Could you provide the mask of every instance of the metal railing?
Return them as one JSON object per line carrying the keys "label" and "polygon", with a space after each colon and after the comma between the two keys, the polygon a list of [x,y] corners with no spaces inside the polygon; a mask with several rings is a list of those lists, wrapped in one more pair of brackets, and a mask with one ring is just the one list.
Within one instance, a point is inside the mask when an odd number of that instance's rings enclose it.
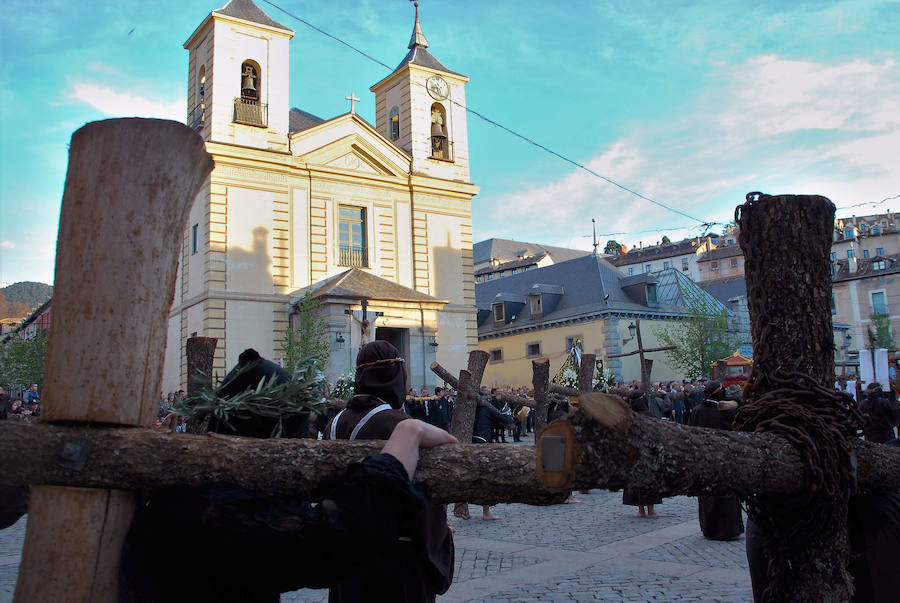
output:
{"label": "metal railing", "polygon": [[198,105],[192,109],[188,116],[187,125],[193,129],[198,130],[202,129],[205,124],[206,110],[204,106]]}
{"label": "metal railing", "polygon": [[238,123],[248,125],[262,127],[267,127],[267,104],[250,99],[237,97],[234,100],[234,123]]}
{"label": "metal railing", "polygon": [[432,148],[431,157],[433,159],[444,161],[453,162],[453,142],[446,138],[435,136],[431,136],[431,144]]}
{"label": "metal railing", "polygon": [[356,267],[368,267],[367,254],[367,246],[347,245],[343,244],[339,246],[338,263],[341,266]]}

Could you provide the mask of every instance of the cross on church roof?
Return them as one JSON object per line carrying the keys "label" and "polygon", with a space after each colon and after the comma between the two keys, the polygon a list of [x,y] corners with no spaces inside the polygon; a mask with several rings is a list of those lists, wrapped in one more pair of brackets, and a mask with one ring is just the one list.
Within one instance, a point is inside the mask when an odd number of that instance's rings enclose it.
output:
{"label": "cross on church roof", "polygon": [[350,101],[350,113],[355,113],[355,102],[359,102],[361,100],[360,99],[356,97],[352,92],[351,95],[345,97],[346,100]]}

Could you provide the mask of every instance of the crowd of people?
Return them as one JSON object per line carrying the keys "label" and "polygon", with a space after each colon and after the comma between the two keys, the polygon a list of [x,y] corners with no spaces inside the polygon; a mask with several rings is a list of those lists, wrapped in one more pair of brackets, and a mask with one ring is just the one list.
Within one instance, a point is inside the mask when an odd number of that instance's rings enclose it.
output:
{"label": "crowd of people", "polygon": [[28,422],[41,415],[42,407],[37,384],[31,384],[21,396],[13,396],[6,393],[4,389],[0,386],[0,419],[7,419]]}

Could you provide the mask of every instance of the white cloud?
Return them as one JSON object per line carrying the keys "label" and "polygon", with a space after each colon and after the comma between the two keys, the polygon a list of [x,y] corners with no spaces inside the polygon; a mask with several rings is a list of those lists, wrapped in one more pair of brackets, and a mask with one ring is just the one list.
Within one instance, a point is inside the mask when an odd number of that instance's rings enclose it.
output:
{"label": "white cloud", "polygon": [[730,78],[730,90],[733,94],[728,107],[717,117],[720,127],[727,130],[748,129],[767,136],[803,130],[879,131],[900,124],[900,80],[897,62],[889,58],[876,63],[860,59],[841,64],[831,65],[808,61],[784,60],[772,54],[751,59],[734,71]]}
{"label": "white cloud", "polygon": [[10,240],[3,240],[0,244],[0,248],[11,249],[15,248],[16,247],[15,243]]}
{"label": "white cloud", "polygon": [[[893,58],[874,60],[857,59],[836,64],[784,60],[772,54],[753,58],[737,66],[721,66],[697,104],[678,115],[639,124],[586,165],[599,173],[699,219],[724,223],[732,220],[735,206],[743,202],[745,193],[757,190],[770,193],[814,193],[829,196],[839,207],[863,201],[875,201],[900,193],[900,68]],[[655,243],[665,233],[672,239],[700,233],[699,223],[627,193],[579,169],[556,181],[492,199],[481,199],[493,208],[491,236],[562,243],[581,248],[591,248],[591,217],[596,218],[598,233],[626,232],[630,235],[602,236],[601,245],[611,237],[630,245]]]}
{"label": "white cloud", "polygon": [[77,100],[91,106],[110,117],[147,117],[169,119],[180,121],[184,121],[186,114],[186,101],[184,97],[174,100],[151,99],[139,96],[130,92],[117,90],[111,87],[84,82],[78,82],[73,85],[68,95],[70,99]]}

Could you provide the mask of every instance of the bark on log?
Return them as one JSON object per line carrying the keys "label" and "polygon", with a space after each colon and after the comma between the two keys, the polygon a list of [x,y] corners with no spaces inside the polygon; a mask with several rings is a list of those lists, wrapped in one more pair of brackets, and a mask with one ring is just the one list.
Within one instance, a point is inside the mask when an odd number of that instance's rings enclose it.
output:
{"label": "bark on log", "polygon": [[447,384],[454,389],[458,389],[458,379],[455,377],[441,365],[436,360],[430,364],[430,369],[434,373]]}
{"label": "bark on log", "polygon": [[535,403],[534,422],[534,433],[537,434],[546,426],[548,417],[547,398],[548,390],[550,389],[549,378],[549,359],[545,358],[540,358],[532,361],[533,377],[533,390]]}
{"label": "bark on log", "polygon": [[451,419],[451,433],[462,443],[471,443],[473,432],[476,407],[476,393],[473,387],[470,372],[461,370],[458,385],[458,393]]}
{"label": "bark on log", "polygon": [[593,388],[593,376],[595,368],[596,356],[595,354],[582,354],[581,363],[579,367],[578,378],[578,389],[579,393],[589,393]]}
{"label": "bark on log", "polygon": [[[324,477],[346,468],[349,463],[380,451],[384,441],[323,441],[308,439],[257,439],[212,434],[200,436],[130,428],[73,427],[53,424],[9,422],[0,429],[0,455],[13,450],[19,455],[27,449],[29,463],[0,463],[0,484],[50,484],[89,487],[140,489],[174,485],[205,486],[224,482],[233,483],[251,490],[286,497],[315,498]],[[534,447],[493,444],[443,446],[422,451],[414,481],[428,484],[441,502],[465,501],[490,505],[500,502],[517,502],[539,505],[555,504],[564,500],[566,492],[548,490],[540,484],[535,469]],[[91,453],[81,471],[60,466],[59,451],[65,442],[87,442]]]}
{"label": "bark on log", "polygon": [[578,396],[581,392],[578,391],[578,389],[568,387],[557,384],[549,384],[549,393],[554,393],[566,396]]}
{"label": "bark on log", "polygon": [[511,394],[510,393],[497,391],[494,396],[507,403],[513,405],[525,406],[531,408],[536,408],[537,404],[533,399],[525,398]]}
{"label": "bark on log", "polygon": [[[384,442],[364,441],[268,440],[217,435],[197,436],[144,429],[76,427],[43,423],[6,422],[0,431],[0,457],[27,452],[29,463],[0,463],[0,485],[44,484],[87,487],[141,489],[180,484],[197,487],[226,481],[256,491],[294,497],[313,496],[324,477],[343,468],[351,461],[379,452]],[[659,492],[662,496],[761,492],[794,493],[802,487],[803,461],[793,446],[779,436],[694,428],[631,413],[621,401],[611,402],[602,398],[600,403],[612,408],[591,414],[597,397],[614,397],[594,392],[581,400],[581,409],[572,418],[581,451],[574,489],[601,488],[619,489],[630,483]],[[454,445],[422,450],[414,481],[427,484],[443,503],[464,500],[480,504],[503,502],[546,504],[559,500],[557,492],[548,492],[537,482],[534,447],[480,444],[465,446]],[[864,490],[900,489],[900,449],[860,441],[854,446],[859,460],[859,481]],[[91,451],[82,470],[61,466],[59,452],[65,442],[87,442]],[[624,426],[620,416],[629,417]]]}
{"label": "bark on log", "polygon": [[189,397],[203,388],[212,386],[212,372],[214,355],[218,339],[210,337],[191,337],[187,339],[186,348],[187,370],[187,392]]}
{"label": "bark on log", "polygon": [[[827,198],[815,195],[794,195],[771,196],[750,194],[747,203],[737,208],[736,219],[740,228],[739,241],[744,257],[754,354],[752,371],[744,391],[745,398],[751,402],[786,385],[777,381],[792,373],[807,375],[829,390],[834,384],[834,350],[831,313],[831,269],[829,255],[831,249],[835,208]],[[760,517],[769,527],[760,526],[761,544],[769,560],[765,601],[849,601],[854,587],[848,569],[850,560],[847,524],[848,505],[845,498],[838,496],[825,497],[807,492],[805,497],[759,497],[754,500],[761,510]],[[798,526],[810,516],[817,517],[817,525],[805,528],[804,542],[784,540],[783,534],[796,534]],[[783,245],[782,232],[785,224],[802,225],[793,231],[791,246]],[[821,468],[830,478],[844,467],[833,465]],[[766,429],[774,429],[767,420],[760,425]],[[788,509],[802,509],[796,517]]]}
{"label": "bark on log", "polygon": [[[172,121],[141,119],[117,119],[90,123],[73,134],[60,218],[54,296],[54,322],[47,354],[43,399],[45,420],[90,421],[151,427],[156,417],[170,305],[174,297],[177,261],[190,205],[211,170],[212,162],[199,136],[184,125]],[[84,236],[89,230],[97,236]]]}
{"label": "bark on log", "polygon": [[[213,166],[202,139],[188,127],[169,120],[119,119],[90,123],[73,134],[62,204],[57,248],[54,299],[54,321],[48,348],[44,385],[44,420],[150,426],[156,419],[166,340],[168,312],[174,297],[177,261],[190,206]],[[50,601],[75,600],[110,602],[118,600],[118,563],[122,543],[137,501],[133,494],[114,490],[87,491],[34,485],[31,490],[29,517],[15,601]]]}
{"label": "bark on log", "polygon": [[487,352],[479,350],[474,350],[469,353],[467,370],[471,375],[473,387],[477,394],[482,384],[484,372],[490,356]]}

